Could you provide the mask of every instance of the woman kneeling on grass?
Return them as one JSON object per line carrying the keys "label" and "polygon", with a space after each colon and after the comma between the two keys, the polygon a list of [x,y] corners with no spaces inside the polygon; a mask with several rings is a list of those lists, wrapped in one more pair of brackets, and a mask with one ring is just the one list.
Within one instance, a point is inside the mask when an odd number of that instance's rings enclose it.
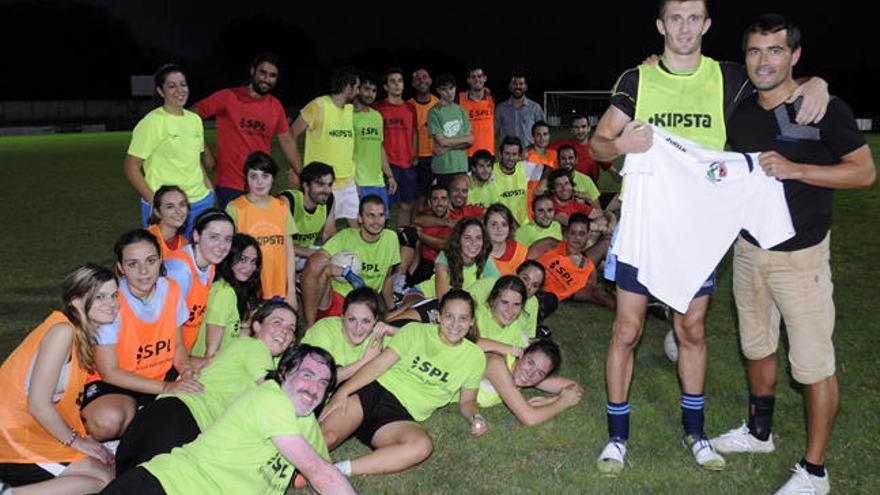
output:
{"label": "woman kneeling on grass", "polygon": [[426,420],[434,411],[450,402],[460,392],[459,406],[462,414],[469,422],[471,434],[478,436],[486,432],[487,424],[479,413],[476,400],[477,388],[485,368],[485,355],[475,343],[474,304],[470,294],[454,288],[441,299],[439,325],[410,323],[401,328],[379,355],[365,365],[338,389],[321,414],[321,423],[328,446],[333,449],[353,434],[362,442],[375,450],[359,458],[337,462],[336,467],[346,475],[399,472],[421,462],[431,454],[433,447],[431,438],[417,422]]}
{"label": "woman kneeling on grass", "polygon": [[[535,425],[549,420],[565,410],[578,404],[583,394],[583,388],[573,380],[556,376],[552,376],[561,364],[561,355],[558,345],[549,339],[538,339],[530,344],[523,352],[521,357],[516,358],[509,354],[503,357],[493,353],[487,353],[487,364],[485,377],[481,382],[478,394],[478,403],[480,407],[490,407],[503,402],[522,424]],[[535,387],[542,391],[554,394],[550,396],[538,396],[526,399],[519,389]]]}
{"label": "woman kneeling on grass", "polygon": [[0,387],[3,391],[0,407],[0,493],[6,494],[10,484],[16,494],[85,494],[99,491],[112,477],[113,454],[105,447],[86,435],[77,404],[88,373],[94,370],[95,364],[89,343],[99,325],[112,322],[119,311],[117,284],[111,271],[97,265],[87,264],[74,269],[66,276],[62,286],[63,309],[52,313],[13,351],[0,368]]}
{"label": "woman kneeling on grass", "polygon": [[[132,419],[138,407],[151,402],[158,393],[168,392],[199,393],[204,389],[193,377],[188,355],[182,344],[181,325],[190,317],[177,283],[161,275],[163,270],[159,244],[155,237],[145,230],[135,230],[123,234],[114,247],[117,263],[120,307],[119,315],[111,322],[100,326],[95,332],[93,350],[96,370],[88,376],[82,403],[82,416],[87,430],[96,440],[103,441],[119,438]],[[181,374],[183,379],[175,380]]]}
{"label": "woman kneeling on grass", "polygon": [[368,362],[381,353],[383,337],[387,335],[394,335],[398,329],[380,321],[380,296],[373,288],[363,287],[351,291],[345,298],[342,311],[342,317],[327,317],[320,320],[307,331],[301,342],[325,349],[333,356],[338,367],[336,376],[340,382],[346,381]]}
{"label": "woman kneeling on grass", "polygon": [[199,372],[199,380],[204,386],[204,394],[163,394],[138,412],[123,436],[116,453],[116,470],[119,475],[159,454],[170,452],[174,448],[192,441],[218,418],[239,396],[257,386],[268,371],[274,369],[274,358],[282,354],[294,340],[296,321],[296,314],[288,304],[278,301],[269,301],[259,308],[253,318],[253,337],[236,339],[217,354],[215,358]]}
{"label": "woman kneeling on grass", "polygon": [[259,244],[254,238],[246,234],[237,233],[233,236],[231,248],[228,254],[217,267],[215,279],[211,285],[204,317],[197,339],[190,353],[193,356],[211,358],[221,349],[228,345],[240,336],[250,336],[250,316],[262,301],[260,274],[262,263],[262,256]]}

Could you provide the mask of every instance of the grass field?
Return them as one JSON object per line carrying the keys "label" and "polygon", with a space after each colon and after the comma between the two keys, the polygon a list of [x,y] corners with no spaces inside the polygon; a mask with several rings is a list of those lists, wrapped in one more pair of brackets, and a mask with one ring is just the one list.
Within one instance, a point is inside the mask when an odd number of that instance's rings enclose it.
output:
{"label": "grass field", "polygon": [[[613,312],[590,305],[565,303],[548,321],[564,353],[563,375],[579,380],[586,390],[583,402],[546,425],[522,427],[502,405],[483,412],[489,422],[489,432],[480,438],[471,438],[455,406],[440,411],[424,424],[435,440],[435,453],[425,463],[402,474],[353,479],[356,490],[366,493],[686,493],[690,494],[771,493],[789,477],[788,469],[802,456],[805,440],[801,389],[790,380],[786,366],[781,368],[775,419],[776,453],[760,456],[728,456],[728,470],[718,473],[701,471],[680,443],[679,389],[674,367],[663,354],[662,339],[669,326],[651,318],[637,354],[631,400],[633,410],[627,469],[619,479],[601,479],[594,467],[595,458],[606,441],[604,379],[604,362]],[[59,302],[59,284],[65,271],[87,260],[111,265],[113,241],[122,231],[139,226],[138,200],[122,175],[122,162],[129,139],[129,133],[92,134],[0,138],[0,202],[5,234],[1,257],[10,263],[0,273],[0,356],[5,357]],[[880,286],[880,232],[874,219],[880,207],[880,193],[876,187],[868,191],[844,191],[836,194],[832,254],[837,309],[836,346],[841,396],[840,411],[826,461],[835,493],[880,493],[880,471],[872,463],[880,459],[877,441],[880,422],[880,375],[877,364],[880,330],[875,310]],[[707,432],[713,436],[738,425],[746,416],[747,389],[739,351],[730,288],[729,258],[719,267],[719,289],[713,299],[707,322],[709,365],[707,385]],[[353,439],[335,453],[336,458],[354,456],[366,450]],[[877,162],[880,136],[869,136]]]}

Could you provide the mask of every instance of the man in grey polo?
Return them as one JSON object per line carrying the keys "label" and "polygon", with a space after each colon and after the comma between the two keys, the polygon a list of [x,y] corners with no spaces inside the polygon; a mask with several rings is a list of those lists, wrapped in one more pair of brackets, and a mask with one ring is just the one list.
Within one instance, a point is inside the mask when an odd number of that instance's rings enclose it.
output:
{"label": "man in grey polo", "polygon": [[511,94],[510,98],[497,106],[495,112],[495,130],[501,137],[495,142],[499,142],[508,136],[517,137],[521,142],[523,149],[532,144],[532,137],[531,130],[534,123],[545,119],[542,107],[536,102],[527,98],[525,94],[528,88],[526,77],[521,74],[516,74],[511,77],[509,88]]}

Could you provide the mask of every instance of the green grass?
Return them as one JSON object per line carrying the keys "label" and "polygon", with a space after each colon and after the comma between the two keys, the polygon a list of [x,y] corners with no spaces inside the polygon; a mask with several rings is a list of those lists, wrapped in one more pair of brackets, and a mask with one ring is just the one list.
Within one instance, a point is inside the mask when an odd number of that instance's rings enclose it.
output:
{"label": "green grass", "polygon": [[[583,403],[545,425],[522,427],[503,406],[484,411],[490,429],[482,438],[471,438],[455,406],[440,411],[424,424],[435,440],[435,453],[425,463],[402,474],[354,478],[355,488],[364,493],[677,493],[700,494],[771,492],[788,478],[788,469],[802,456],[805,440],[801,390],[789,378],[787,366],[781,368],[775,422],[777,452],[765,456],[729,455],[727,471],[709,474],[696,468],[688,452],[680,446],[679,390],[674,367],[663,355],[662,340],[668,326],[650,319],[636,359],[632,398],[632,435],[627,469],[619,479],[600,478],[593,464],[606,438],[604,403],[604,361],[613,313],[592,305],[564,304],[548,321],[564,351],[563,374],[579,381],[586,390]],[[129,139],[129,133],[0,138],[0,200],[5,236],[2,251],[6,265],[0,275],[0,356],[5,356],[59,301],[59,284],[64,273],[81,262],[94,261],[110,266],[112,243],[122,231],[139,226],[138,200],[122,175],[122,162]],[[836,346],[841,395],[840,411],[828,452],[828,463],[835,493],[880,493],[880,471],[872,464],[880,458],[876,441],[880,415],[880,374],[876,364],[880,332],[873,301],[878,297],[880,234],[873,221],[880,206],[880,194],[876,188],[868,191],[845,191],[836,193],[832,253],[837,309]],[[713,436],[737,425],[745,418],[747,394],[744,370],[739,353],[730,288],[729,259],[719,267],[719,286],[707,319],[709,366],[707,385],[707,431]],[[333,455],[338,458],[362,454],[366,449],[352,439]],[[869,136],[877,162],[880,136]]]}

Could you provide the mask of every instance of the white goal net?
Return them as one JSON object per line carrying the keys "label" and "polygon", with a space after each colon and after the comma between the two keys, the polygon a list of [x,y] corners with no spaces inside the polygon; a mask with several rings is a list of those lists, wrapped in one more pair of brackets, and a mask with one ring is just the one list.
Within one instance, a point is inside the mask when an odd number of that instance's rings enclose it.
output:
{"label": "white goal net", "polygon": [[548,124],[552,126],[569,126],[574,115],[587,115],[591,126],[595,125],[608,106],[611,90],[585,90],[565,91],[544,91],[544,109]]}

